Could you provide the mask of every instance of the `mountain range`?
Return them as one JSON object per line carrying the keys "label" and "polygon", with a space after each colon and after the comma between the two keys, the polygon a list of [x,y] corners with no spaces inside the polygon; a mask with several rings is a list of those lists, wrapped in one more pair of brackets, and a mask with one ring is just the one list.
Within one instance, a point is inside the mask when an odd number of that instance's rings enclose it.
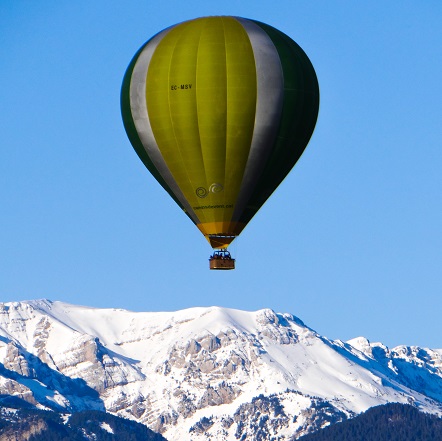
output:
{"label": "mountain range", "polygon": [[133,312],[120,309],[98,309],[45,300],[0,303],[0,405],[6,409],[12,400],[23,402],[35,409],[52,410],[64,415],[87,411],[102,411],[141,423],[170,441],[248,440],[292,440],[336,423],[351,419],[372,407],[389,403],[408,404],[426,413],[442,416],[442,350],[403,345],[390,349],[381,343],[371,343],[362,336],[349,341],[332,340],[320,335],[292,314],[275,312],[269,309],[250,312],[218,307],[201,307],[172,312]]}

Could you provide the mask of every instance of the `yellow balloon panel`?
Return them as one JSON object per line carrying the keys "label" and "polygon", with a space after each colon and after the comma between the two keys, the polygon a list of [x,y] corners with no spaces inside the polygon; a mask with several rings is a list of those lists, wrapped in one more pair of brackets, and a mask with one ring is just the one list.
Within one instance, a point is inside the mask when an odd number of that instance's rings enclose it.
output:
{"label": "yellow balloon panel", "polygon": [[167,166],[180,189],[198,217],[205,234],[231,234],[236,227],[230,224],[236,199],[240,188],[250,148],[255,118],[257,90],[255,61],[248,36],[238,21],[228,17],[210,17],[183,23],[171,29],[159,43],[152,57],[147,74],[146,87],[146,97],[149,119],[156,142]]}

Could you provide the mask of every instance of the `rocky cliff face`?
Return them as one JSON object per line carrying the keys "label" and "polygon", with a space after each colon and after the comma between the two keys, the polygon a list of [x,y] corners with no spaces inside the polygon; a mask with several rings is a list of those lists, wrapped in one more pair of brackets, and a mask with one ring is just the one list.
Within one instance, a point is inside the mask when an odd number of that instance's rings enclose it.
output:
{"label": "rocky cliff face", "polygon": [[121,310],[104,310],[74,306],[45,300],[0,304],[0,395],[17,398],[38,407],[71,412],[87,409],[103,410],[141,422],[170,440],[288,440],[353,416],[372,406],[389,402],[411,403],[429,412],[442,412],[442,351],[410,347],[387,348],[381,344],[371,344],[363,337],[349,342],[331,341],[319,335],[290,314],[277,314],[270,310],[248,312],[212,307],[165,313],[137,313]]}

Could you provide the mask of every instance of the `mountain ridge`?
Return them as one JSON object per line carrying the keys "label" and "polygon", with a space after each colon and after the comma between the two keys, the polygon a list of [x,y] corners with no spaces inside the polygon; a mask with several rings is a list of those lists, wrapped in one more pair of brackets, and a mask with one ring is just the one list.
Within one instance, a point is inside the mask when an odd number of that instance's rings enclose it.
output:
{"label": "mountain ridge", "polygon": [[276,436],[288,440],[352,417],[374,406],[391,402],[411,404],[426,412],[442,415],[442,350],[403,346],[390,349],[381,343],[372,343],[361,337],[344,342],[323,337],[307,326],[296,316],[267,309],[251,312],[219,307],[199,307],[170,312],[132,312],[121,309],[104,309],[85,307],[44,299],[0,304],[0,394],[18,397],[36,406],[61,411],[104,410],[142,423],[170,440],[253,439],[259,428],[262,441]]}

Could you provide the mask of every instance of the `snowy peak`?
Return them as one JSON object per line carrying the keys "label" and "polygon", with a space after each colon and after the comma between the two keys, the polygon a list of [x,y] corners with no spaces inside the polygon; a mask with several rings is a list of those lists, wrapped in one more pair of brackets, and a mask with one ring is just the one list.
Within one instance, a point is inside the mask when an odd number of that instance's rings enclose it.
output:
{"label": "snowy peak", "polygon": [[139,421],[171,440],[253,439],[258,426],[263,439],[288,439],[350,417],[372,406],[389,402],[413,403],[425,411],[436,413],[442,412],[442,351],[402,346],[391,350],[379,343],[371,343],[362,337],[345,342],[332,341],[318,334],[293,315],[276,313],[270,309],[250,312],[218,307],[194,308],[171,312],[134,312],[118,309],[97,309],[44,300],[0,304],[0,393],[20,398],[38,407],[70,411],[88,409],[104,410]]}

